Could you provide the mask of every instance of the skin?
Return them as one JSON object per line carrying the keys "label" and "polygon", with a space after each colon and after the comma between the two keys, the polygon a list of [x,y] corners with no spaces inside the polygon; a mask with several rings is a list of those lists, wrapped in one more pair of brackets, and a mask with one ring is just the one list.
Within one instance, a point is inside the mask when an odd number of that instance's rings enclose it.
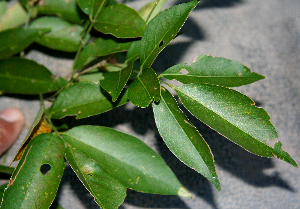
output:
{"label": "skin", "polygon": [[7,108],[0,113],[0,156],[15,142],[19,135],[24,125],[24,123],[25,119],[23,113],[19,110],[15,108]]}

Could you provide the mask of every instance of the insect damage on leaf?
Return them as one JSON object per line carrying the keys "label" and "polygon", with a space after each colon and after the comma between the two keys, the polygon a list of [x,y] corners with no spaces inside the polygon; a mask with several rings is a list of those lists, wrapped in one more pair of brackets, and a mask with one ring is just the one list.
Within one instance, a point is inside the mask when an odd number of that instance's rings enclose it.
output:
{"label": "insect damage on leaf", "polygon": [[38,123],[33,129],[31,133],[27,139],[24,142],[18,151],[14,158],[12,162],[20,160],[23,155],[25,151],[27,146],[32,139],[38,135],[44,133],[51,133],[52,129],[50,125],[46,120],[44,116],[43,116]]}

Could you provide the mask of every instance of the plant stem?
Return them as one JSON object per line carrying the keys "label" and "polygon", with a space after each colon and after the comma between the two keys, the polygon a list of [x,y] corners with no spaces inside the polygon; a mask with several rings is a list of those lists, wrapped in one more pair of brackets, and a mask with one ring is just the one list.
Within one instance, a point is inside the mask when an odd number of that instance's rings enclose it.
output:
{"label": "plant stem", "polygon": [[87,43],[86,41],[87,37],[92,29],[95,22],[98,16],[101,12],[103,10],[105,3],[106,5],[107,0],[104,0],[98,9],[94,17],[95,18],[91,18],[90,16],[90,20],[87,29],[84,31],[86,31],[83,36],[82,38],[82,42],[78,50],[77,51],[74,61],[72,69],[72,77],[74,76],[75,68],[75,64],[77,61],[82,50],[86,45]]}
{"label": "plant stem", "polygon": [[165,84],[171,88],[175,89],[177,87],[175,86],[174,86],[166,82],[162,81],[161,82]]}
{"label": "plant stem", "polygon": [[53,124],[51,119],[47,111],[46,110],[44,102],[43,95],[40,93],[39,95],[41,104],[43,107],[45,111],[45,118],[50,125],[52,129],[57,135],[61,137],[60,134],[56,128]]}
{"label": "plant stem", "polygon": [[149,19],[151,16],[156,7],[160,1],[161,0],[159,0],[155,2],[155,6],[153,7],[147,18],[145,22],[148,23]]}
{"label": "plant stem", "polygon": [[[32,3],[29,8],[26,16],[24,28],[29,28],[29,24],[32,13],[34,6]],[[25,54],[24,50],[20,52],[20,57],[23,58],[24,58]]]}

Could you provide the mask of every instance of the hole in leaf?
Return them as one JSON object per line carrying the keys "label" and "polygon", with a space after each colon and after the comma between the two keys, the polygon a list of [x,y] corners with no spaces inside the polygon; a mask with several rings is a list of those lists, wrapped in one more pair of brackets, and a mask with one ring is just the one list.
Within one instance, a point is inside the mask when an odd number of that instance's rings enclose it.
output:
{"label": "hole in leaf", "polygon": [[183,75],[187,75],[189,72],[185,69],[181,69],[180,71]]}
{"label": "hole in leaf", "polygon": [[43,175],[47,174],[47,172],[51,170],[51,166],[48,164],[43,164],[42,166],[41,164],[40,171]]}
{"label": "hole in leaf", "polygon": [[162,46],[164,42],[162,40],[159,44],[159,48],[160,47]]}

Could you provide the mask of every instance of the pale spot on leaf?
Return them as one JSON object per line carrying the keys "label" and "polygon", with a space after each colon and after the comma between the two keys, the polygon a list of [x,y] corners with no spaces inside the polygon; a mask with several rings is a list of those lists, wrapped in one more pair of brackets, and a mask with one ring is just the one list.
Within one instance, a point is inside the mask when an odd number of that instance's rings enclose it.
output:
{"label": "pale spot on leaf", "polygon": [[182,69],[180,70],[181,74],[186,75],[189,73],[186,69]]}

